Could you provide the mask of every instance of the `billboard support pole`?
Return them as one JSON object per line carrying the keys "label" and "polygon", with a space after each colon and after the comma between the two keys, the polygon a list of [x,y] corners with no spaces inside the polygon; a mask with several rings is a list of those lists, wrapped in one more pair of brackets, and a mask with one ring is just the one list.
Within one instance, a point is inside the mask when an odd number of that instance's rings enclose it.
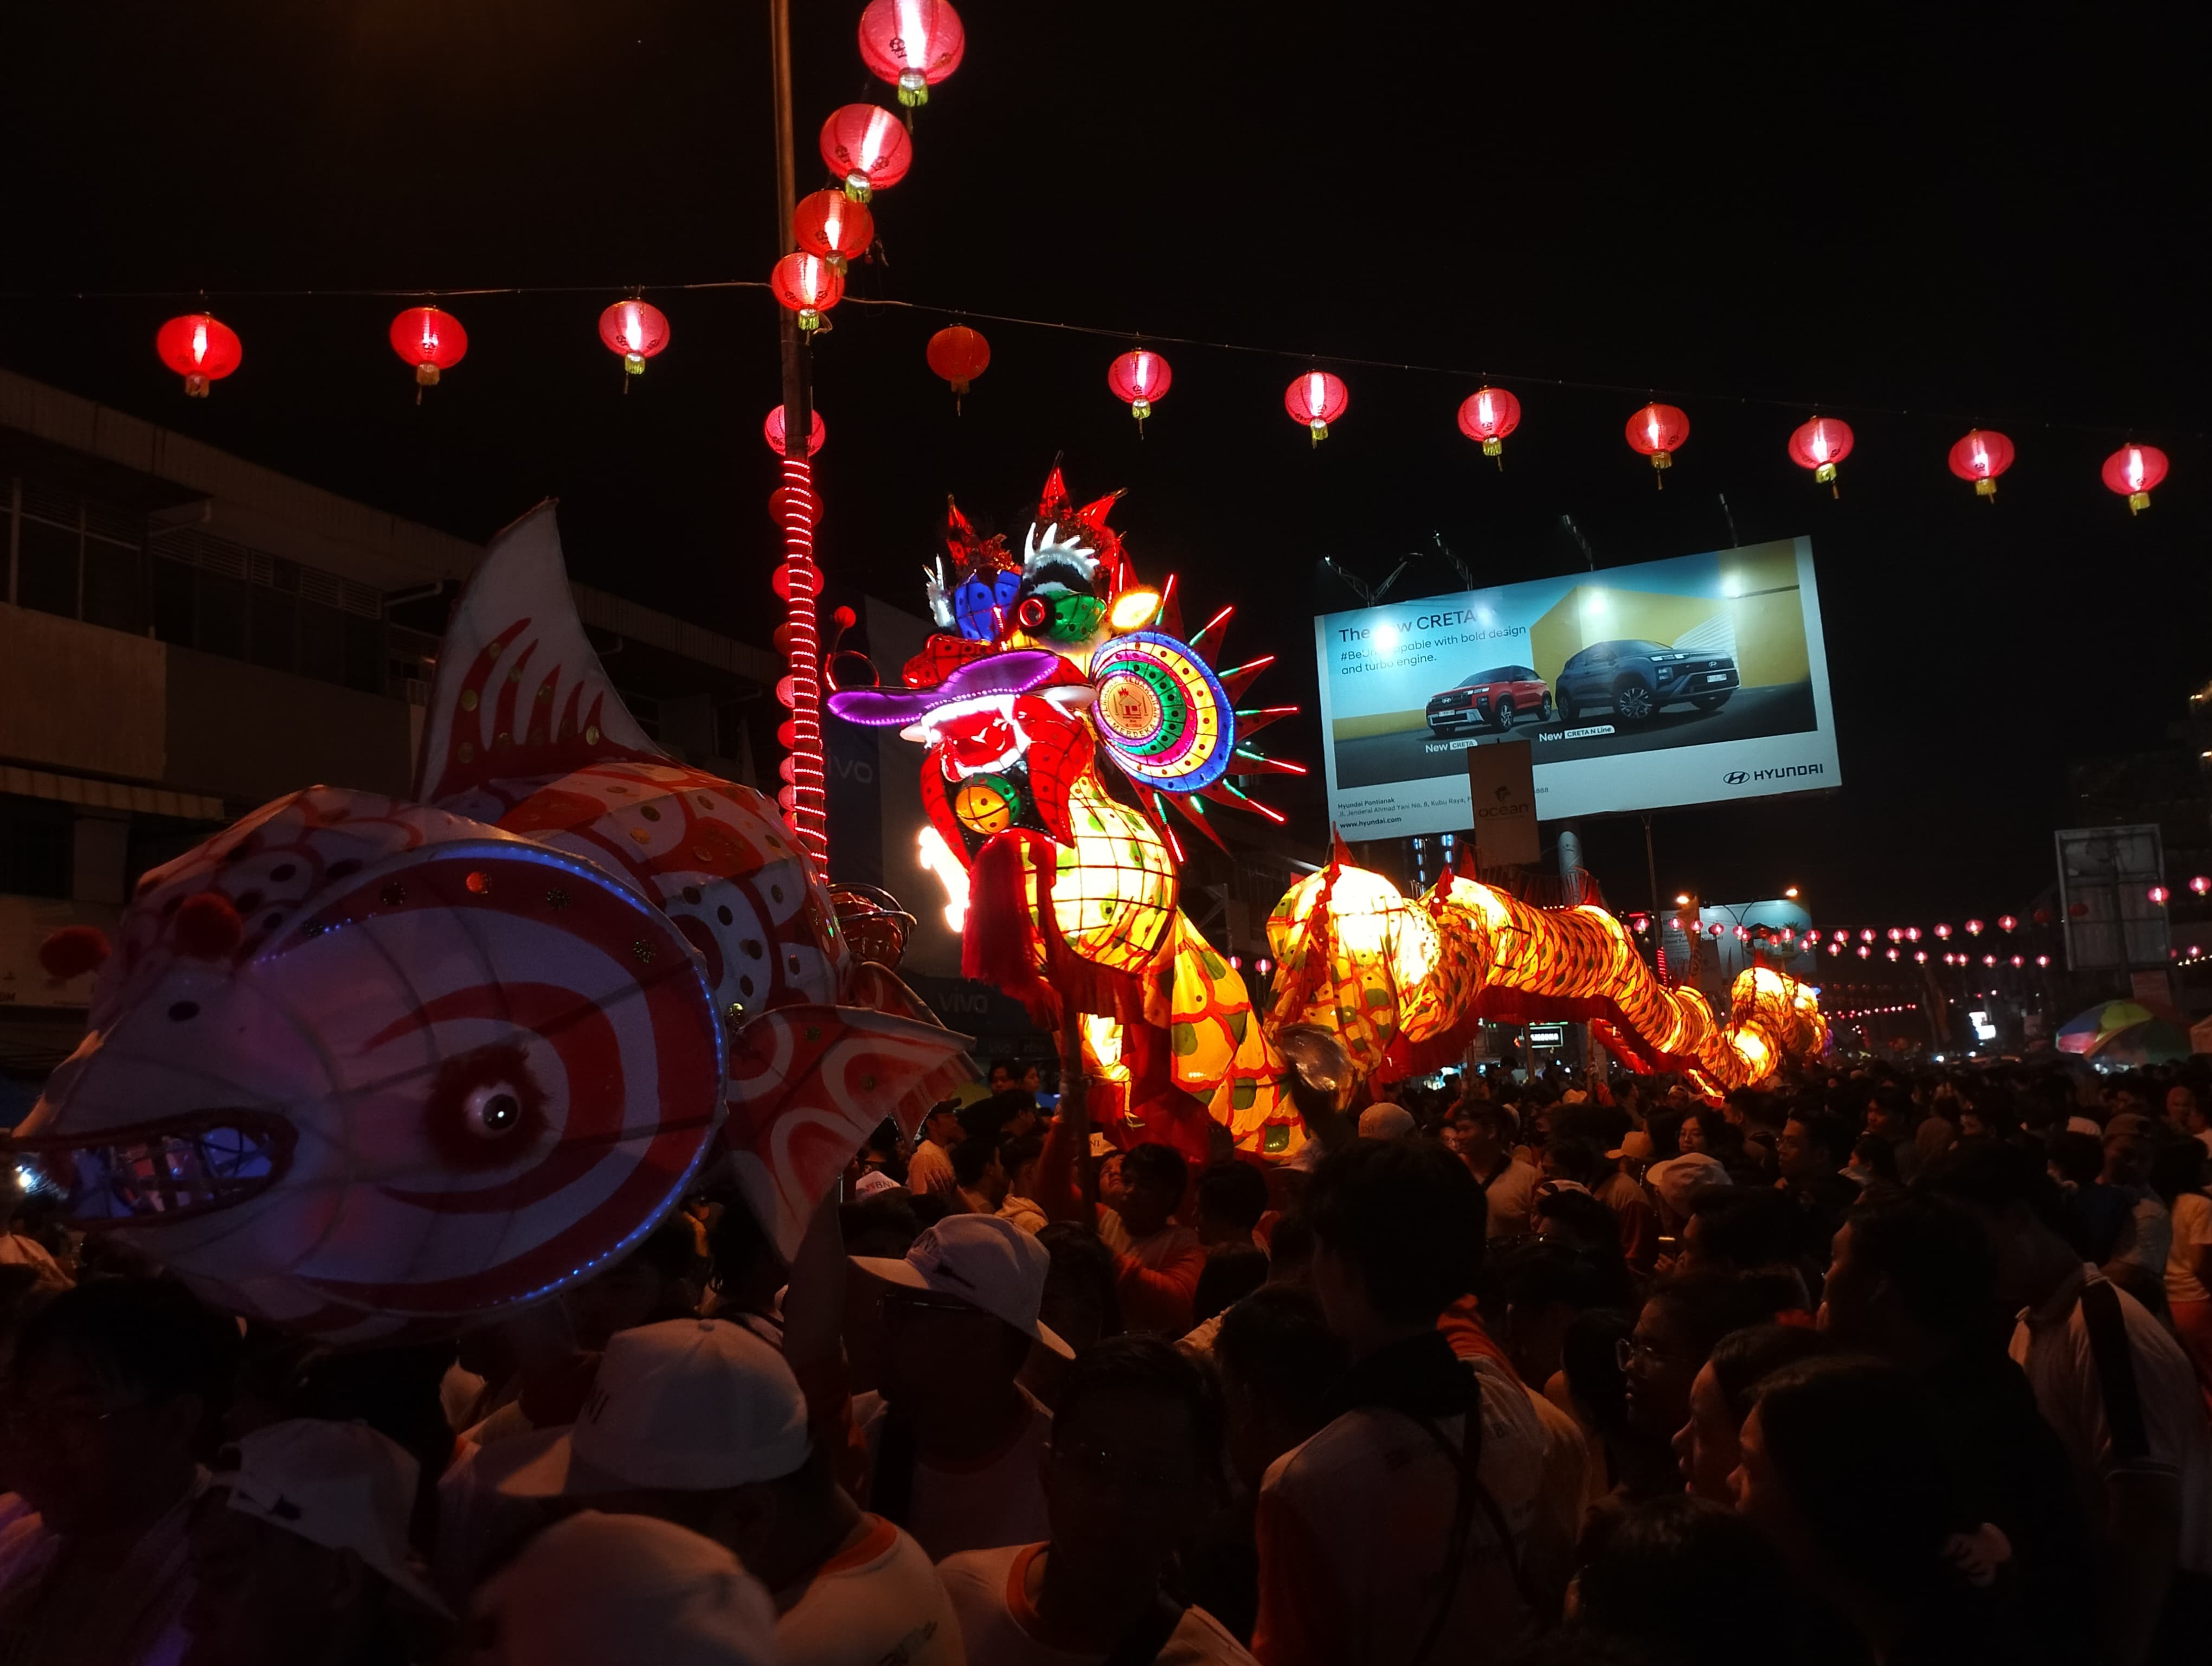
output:
{"label": "billboard support pole", "polygon": [[1641,815],[1647,859],[1647,873],[1650,895],[1650,906],[1655,923],[1660,916],[1660,895],[1656,870],[1656,857],[1653,838],[1653,815],[1647,812]]}

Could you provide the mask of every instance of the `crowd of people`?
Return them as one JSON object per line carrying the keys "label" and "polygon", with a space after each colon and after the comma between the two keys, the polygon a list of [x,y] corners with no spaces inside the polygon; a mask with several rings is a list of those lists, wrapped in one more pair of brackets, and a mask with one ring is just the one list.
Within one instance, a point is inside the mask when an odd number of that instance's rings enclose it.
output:
{"label": "crowd of people", "polygon": [[618,1266],[459,1339],[340,1350],[234,1321],[112,1238],[72,1236],[10,1194],[0,1262],[0,1666],[384,1666],[447,1662],[787,1666],[1140,1666],[1682,1665],[1743,1661],[2160,1663],[2212,1656],[2212,1080],[2196,1071],[2101,1079],[2004,1065],[1936,1071],[1823,1063],[1711,1104],[1670,1077],[1499,1071],[1381,1088],[1355,1114],[1302,1088],[1310,1140],[1293,1161],[1261,1166],[1220,1146],[1206,1162],[1093,1125],[1080,1082],[1047,1101],[1034,1070],[1001,1063],[983,1097],[933,1108],[909,1142],[886,1124],[786,1259],[735,1189],[694,1195]]}

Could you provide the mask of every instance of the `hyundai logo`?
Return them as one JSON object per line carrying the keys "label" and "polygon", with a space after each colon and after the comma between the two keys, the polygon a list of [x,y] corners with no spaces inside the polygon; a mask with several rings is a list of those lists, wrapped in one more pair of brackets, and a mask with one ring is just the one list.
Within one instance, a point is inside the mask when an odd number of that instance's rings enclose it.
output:
{"label": "hyundai logo", "polygon": [[1732,786],[1742,784],[1749,779],[1746,771],[1735,770],[1728,773],[1724,777],[1725,783]]}

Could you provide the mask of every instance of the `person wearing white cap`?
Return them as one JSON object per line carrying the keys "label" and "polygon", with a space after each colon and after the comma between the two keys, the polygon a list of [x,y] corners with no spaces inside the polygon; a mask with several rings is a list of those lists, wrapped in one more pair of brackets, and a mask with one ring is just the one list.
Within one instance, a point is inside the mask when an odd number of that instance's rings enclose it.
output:
{"label": "person wearing white cap", "polygon": [[776,1635],[776,1616],[769,1596],[726,1548],[665,1520],[586,1511],[544,1531],[479,1590],[471,1609],[482,1666],[788,1666]]}
{"label": "person wearing white cap", "polygon": [[264,1426],[226,1451],[196,1511],[187,1545],[195,1587],[182,1617],[191,1641],[184,1658],[190,1666],[392,1666],[428,1656],[452,1617],[417,1567],[406,1535],[420,1474],[416,1458],[368,1425],[298,1419]]}
{"label": "person wearing white cap", "polygon": [[507,1496],[580,1499],[610,1511],[653,1517],[696,1532],[727,1549],[773,1593],[779,1646],[787,1666],[868,1666],[894,1659],[910,1666],[960,1666],[963,1657],[957,1620],[927,1554],[893,1523],[862,1512],[836,1483],[827,1454],[814,1450],[803,1390],[781,1353],[747,1329],[722,1321],[683,1319],[635,1328],[611,1338],[591,1396],[576,1424],[500,1483]]}
{"label": "person wearing white cap", "polygon": [[1039,1469],[1039,1456],[1049,1440],[1051,1414],[1015,1380],[1034,1343],[1070,1358],[1070,1347],[1038,1319],[1051,1254],[1038,1239],[1001,1216],[951,1215],[918,1236],[903,1261],[854,1256],[853,1265],[883,1286],[884,1365],[882,1391],[856,1396],[852,1411],[869,1449],[869,1507],[907,1529],[935,1560],[960,1551],[1041,1540],[1048,1531]]}

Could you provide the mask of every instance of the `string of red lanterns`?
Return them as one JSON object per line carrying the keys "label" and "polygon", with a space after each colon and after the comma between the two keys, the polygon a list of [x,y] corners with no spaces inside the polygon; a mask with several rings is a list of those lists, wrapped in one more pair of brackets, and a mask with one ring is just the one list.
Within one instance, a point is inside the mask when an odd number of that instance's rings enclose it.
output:
{"label": "string of red lanterns", "polygon": [[[904,177],[911,149],[897,119],[874,106],[853,106],[833,115],[831,126],[851,112],[872,111],[901,135],[890,142],[872,123],[843,190],[821,190],[802,200],[793,218],[799,250],[776,263],[769,286],[780,303],[799,313],[801,329],[814,331],[843,296],[845,265],[873,245],[873,222],[864,197]],[[204,312],[172,317],[156,332],[156,354],[193,397],[207,397],[212,383],[235,373],[243,359],[237,332]],[[393,350],[416,368],[418,387],[432,386],[466,354],[468,337],[458,318],[426,304],[401,312],[389,331]],[[600,337],[634,375],[668,344],[671,325],[662,310],[635,296],[609,307],[599,317]],[[1468,396],[1457,410],[1458,429],[1502,467],[1503,441],[1522,426],[1522,404],[1511,391],[1486,384]],[[1990,500],[2017,456],[2013,441],[1996,429],[1974,429],[1954,443],[1946,459],[1951,472]],[[1792,461],[1837,491],[1838,466],[1856,448],[1855,431],[1838,417],[1815,416],[1791,432],[1786,447]],[[1172,383],[1172,368],[1158,351],[1140,347],[1118,356],[1108,368],[1109,387],[1141,424]],[[2101,482],[2140,514],[2171,471],[2170,458],[2159,447],[2130,442],[2105,459]],[[1690,419],[1679,407],[1653,401],[1631,416],[1625,432],[1630,448],[1650,459],[1656,484],[1689,436]],[[1315,369],[1298,376],[1285,391],[1285,409],[1319,442],[1349,406],[1349,386],[1335,374]],[[925,353],[932,369],[951,383],[972,382],[989,360],[989,344],[971,325],[957,325],[936,332]],[[850,175],[865,173],[868,191],[853,195]]]}

